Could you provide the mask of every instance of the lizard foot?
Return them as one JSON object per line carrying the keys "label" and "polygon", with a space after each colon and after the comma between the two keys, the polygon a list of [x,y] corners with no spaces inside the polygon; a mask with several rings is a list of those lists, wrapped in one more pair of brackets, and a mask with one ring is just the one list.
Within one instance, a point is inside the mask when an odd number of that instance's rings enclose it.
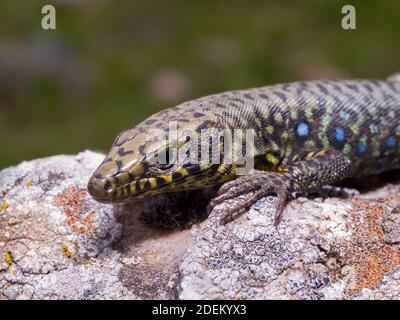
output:
{"label": "lizard foot", "polygon": [[293,192],[297,192],[301,193],[343,180],[345,177],[349,177],[353,171],[352,160],[347,156],[336,150],[319,150],[309,153],[300,158],[281,172],[270,172],[256,171],[250,175],[240,177],[222,186],[218,193],[216,198],[210,202],[209,210],[226,200],[235,198],[246,193],[252,193],[252,195],[239,204],[236,208],[226,210],[220,219],[224,223],[230,221],[239,215],[249,210],[255,202],[264,197],[273,194],[277,194],[278,202],[275,217],[275,226],[279,223],[284,208],[288,198]]}
{"label": "lizard foot", "polygon": [[227,200],[234,199],[244,194],[253,193],[250,197],[239,202],[239,204],[233,208],[226,209],[220,219],[221,223],[225,224],[233,220],[250,209],[252,205],[262,198],[276,193],[278,201],[276,208],[274,225],[277,225],[280,221],[284,208],[288,198],[288,186],[289,186],[287,177],[281,174],[269,172],[256,172],[258,173],[240,177],[223,185],[218,192],[216,197],[210,202],[208,209],[209,212],[216,206]]}

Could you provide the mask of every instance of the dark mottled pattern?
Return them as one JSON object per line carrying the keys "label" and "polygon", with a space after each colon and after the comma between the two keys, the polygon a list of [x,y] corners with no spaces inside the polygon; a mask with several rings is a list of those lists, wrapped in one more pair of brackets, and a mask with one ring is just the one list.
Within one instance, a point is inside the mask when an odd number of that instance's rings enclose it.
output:
{"label": "dark mottled pattern", "polygon": [[[295,191],[304,191],[341,180],[346,177],[376,173],[400,167],[400,82],[395,80],[382,81],[374,80],[320,80],[289,83],[252,89],[231,91],[199,98],[159,112],[132,129],[125,131],[118,136],[104,162],[96,171],[89,183],[89,192],[100,201],[109,202],[124,201],[135,197],[166,192],[206,188],[233,180],[222,187],[220,196],[213,203],[251,191],[255,192],[250,201],[230,215],[247,210],[252,201],[271,192],[278,194],[282,209],[289,194]],[[153,146],[145,137],[151,129],[160,129],[164,132],[170,132],[169,121],[177,121],[179,135],[189,129],[199,133],[206,128],[255,129],[255,162],[257,174],[237,178],[237,167],[236,163],[213,166],[203,164],[190,166],[179,162],[166,168],[149,162],[145,155]]]}

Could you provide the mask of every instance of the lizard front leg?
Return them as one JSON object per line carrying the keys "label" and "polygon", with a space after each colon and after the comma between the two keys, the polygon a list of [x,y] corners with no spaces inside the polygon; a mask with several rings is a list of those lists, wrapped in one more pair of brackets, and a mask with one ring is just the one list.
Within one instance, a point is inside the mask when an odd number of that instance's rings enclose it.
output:
{"label": "lizard front leg", "polygon": [[289,166],[287,166],[285,171],[280,173],[272,172],[256,171],[252,174],[240,177],[223,185],[218,192],[217,196],[211,202],[209,206],[210,210],[225,200],[232,199],[244,194],[253,193],[250,197],[243,201],[236,207],[225,211],[221,218],[221,223],[227,223],[250,209],[253,204],[263,197],[273,194],[277,195],[278,203],[276,208],[275,221],[275,226],[279,223],[286,203],[291,194],[295,192],[301,193],[309,190],[318,188],[324,185],[337,182],[351,175],[353,169],[351,159],[340,152],[335,150],[323,150],[315,152],[309,153]]}

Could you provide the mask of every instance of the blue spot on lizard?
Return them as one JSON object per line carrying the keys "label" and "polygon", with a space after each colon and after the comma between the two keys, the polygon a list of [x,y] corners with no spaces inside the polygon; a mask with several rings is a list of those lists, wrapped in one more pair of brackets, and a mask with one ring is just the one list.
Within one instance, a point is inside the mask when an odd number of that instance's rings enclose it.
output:
{"label": "blue spot on lizard", "polygon": [[302,137],[307,136],[309,132],[309,128],[307,124],[303,122],[302,122],[298,124],[297,128],[297,132],[298,136]]}
{"label": "blue spot on lizard", "polygon": [[335,130],[335,134],[336,140],[341,141],[339,142],[343,142],[345,139],[345,133],[343,129],[341,128],[336,128]]}

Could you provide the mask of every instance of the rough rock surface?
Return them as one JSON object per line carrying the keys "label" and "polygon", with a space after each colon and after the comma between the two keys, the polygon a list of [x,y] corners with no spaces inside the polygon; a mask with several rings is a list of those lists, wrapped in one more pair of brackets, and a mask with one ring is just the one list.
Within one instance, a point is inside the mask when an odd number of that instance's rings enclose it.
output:
{"label": "rough rock surface", "polygon": [[[57,156],[30,161],[0,171],[0,299],[177,299],[393,299],[400,299],[400,184],[388,183],[362,194],[337,197],[298,198],[289,204],[281,224],[276,228],[272,225],[274,197],[268,197],[261,200],[246,214],[226,225],[219,225],[218,216],[224,206],[235,205],[228,202],[216,208],[207,219],[199,222],[203,214],[192,212],[196,208],[203,208],[208,195],[198,196],[177,194],[122,206],[103,205],[92,200],[85,190],[88,177],[102,160],[104,155],[86,151],[74,156]],[[169,228],[158,228],[169,223],[159,222],[166,217],[170,223]],[[186,214],[196,218],[182,221]]]}

